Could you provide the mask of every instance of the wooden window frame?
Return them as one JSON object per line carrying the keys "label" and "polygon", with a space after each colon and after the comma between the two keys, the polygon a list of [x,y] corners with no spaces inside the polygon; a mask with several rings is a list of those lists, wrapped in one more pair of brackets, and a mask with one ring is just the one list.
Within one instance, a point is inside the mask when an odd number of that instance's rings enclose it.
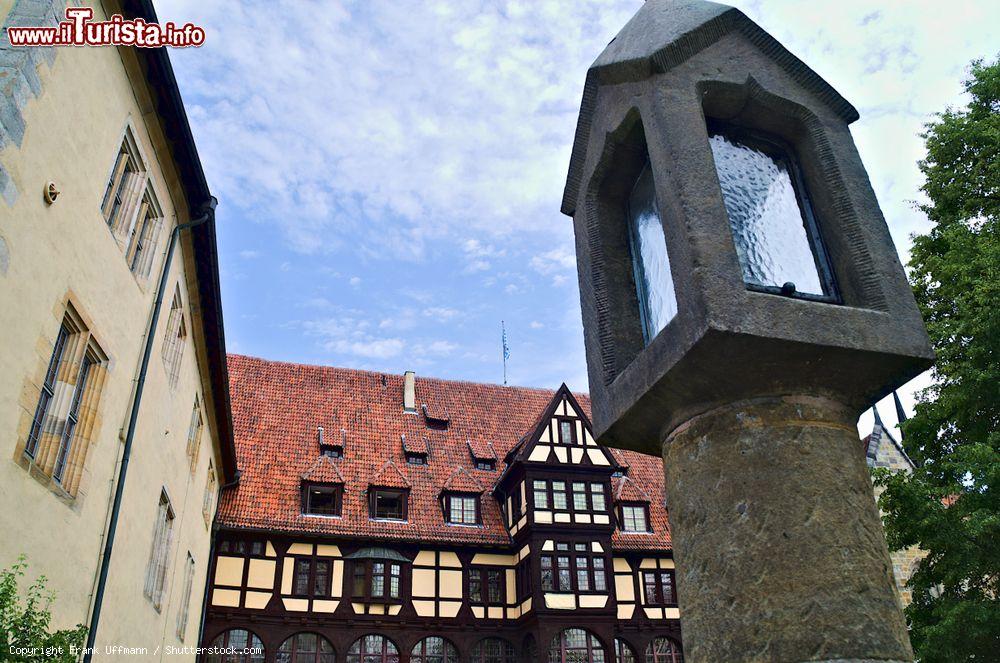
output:
{"label": "wooden window frame", "polygon": [[[266,541],[262,540],[249,540],[234,536],[232,537],[220,537],[217,547],[216,555],[222,555],[234,557],[239,556],[249,559],[272,559],[266,555],[267,550]],[[255,549],[259,551],[255,553]]]}
{"label": "wooden window frame", "polygon": [[[508,603],[506,583],[506,567],[482,565],[469,566],[468,577],[468,595],[470,604],[478,606],[493,607],[505,607]],[[497,578],[497,584],[498,593],[495,601],[491,593],[492,581],[493,577]],[[479,597],[475,598],[473,589],[477,584],[479,588]]]}
{"label": "wooden window frame", "polygon": [[[276,660],[283,660],[285,654],[288,658],[286,660],[290,663],[318,663],[322,661],[335,661],[335,650],[328,639],[315,631],[300,631],[288,636],[278,647]],[[304,635],[313,636],[315,640],[315,651],[304,651],[299,649],[300,645],[299,638]]]}
{"label": "wooden window frame", "polygon": [[[579,445],[578,435],[576,423],[577,418],[568,416],[556,416],[557,426],[557,444],[568,446],[574,446]],[[562,427],[564,423],[570,423],[570,441],[568,442],[564,439]]]}
{"label": "wooden window frame", "polygon": [[495,471],[496,467],[496,461],[489,459],[474,459],[474,469],[482,471]]}
{"label": "wooden window frame", "polygon": [[[679,642],[672,638],[665,636],[657,636],[650,641],[646,649],[643,663],[683,663],[683,651]],[[664,640],[669,642],[673,651],[662,656],[657,654],[653,648],[657,641]]]}
{"label": "wooden window frame", "polygon": [[[460,526],[471,527],[480,526],[482,522],[481,505],[480,495],[473,493],[453,492],[455,493],[446,493],[443,497],[444,518],[447,524]],[[473,522],[459,521],[452,520],[452,500],[472,500],[474,507]],[[461,510],[465,515],[465,508]]]}
{"label": "wooden window frame", "polygon": [[[603,660],[607,661],[607,654],[603,645],[598,637],[588,629],[580,627],[569,627],[557,633],[554,639],[559,638],[559,663],[570,663],[582,660],[593,661],[595,652],[599,652]],[[585,633],[585,647],[567,647],[566,635],[569,630],[579,630]],[[547,661],[551,663],[554,646],[550,645]],[[578,654],[571,654],[571,652],[585,652],[584,658],[580,658]]]}
{"label": "wooden window frame", "polygon": [[[439,635],[426,635],[417,641],[411,649],[410,654],[410,661],[418,663],[430,663],[433,661],[439,661],[442,663],[459,663],[463,660],[457,648],[449,639]],[[441,656],[427,654],[428,640],[432,638],[439,638],[443,643]],[[419,647],[420,652],[416,653]]]}
{"label": "wooden window frame", "polygon": [[168,567],[170,559],[170,550],[173,539],[174,527],[176,516],[169,496],[165,489],[161,489],[154,532],[147,564],[143,595],[152,602],[154,609],[159,613],[162,609],[167,585]]}
{"label": "wooden window frame", "polygon": [[[301,500],[301,515],[334,518],[342,517],[343,501],[343,492],[344,488],[342,484],[303,481],[302,485]],[[313,490],[334,495],[334,502],[333,513],[320,513],[312,511],[311,501],[311,492]]]}
{"label": "wooden window frame", "polygon": [[[378,487],[373,487],[369,489],[368,503],[369,501],[369,516],[370,520],[398,522],[408,522],[409,489]],[[402,501],[402,514],[401,518],[381,516],[377,516],[377,505],[378,495],[382,493],[394,493],[399,495]]]}
{"label": "wooden window frame", "polygon": [[[326,557],[320,557],[313,555],[293,555],[292,576],[292,596],[298,598],[306,598],[327,599],[332,596],[333,568],[333,559]],[[326,566],[326,578],[325,587],[317,588],[317,572],[320,566]],[[305,591],[300,590],[299,584],[301,567],[305,567]]]}
{"label": "wooden window frame", "polygon": [[[627,533],[651,533],[650,511],[648,503],[638,502],[625,502],[620,505],[619,511],[620,523],[620,531]],[[641,509],[642,511],[646,529],[641,530],[625,528],[627,520],[625,516],[626,509]]]}
{"label": "wooden window frame", "polygon": [[[351,594],[354,600],[367,603],[394,604],[403,603],[407,598],[406,584],[404,580],[406,576],[403,562],[385,559],[359,559],[352,561],[351,576],[352,580],[351,589]],[[378,576],[382,578],[382,594],[374,594],[375,580]],[[392,596],[392,578],[395,574],[398,579],[398,587],[397,596]],[[363,578],[362,593],[358,591],[358,578]],[[376,565],[382,565],[382,572],[377,572]],[[399,570],[397,574],[392,573],[394,567]]]}
{"label": "wooden window frame", "polygon": [[[640,571],[640,583],[645,605],[657,607],[677,607],[676,576],[674,569],[647,569]],[[670,578],[670,597],[666,596],[664,591],[665,585],[663,581],[664,575]],[[647,588],[652,587],[653,594],[651,598]]]}
{"label": "wooden window frame", "polygon": [[470,651],[469,658],[469,663],[492,663],[495,659],[489,652],[484,650],[487,642],[498,642],[503,650],[500,654],[502,663],[516,663],[518,660],[516,656],[516,651],[512,643],[504,637],[496,636],[491,635],[476,641]]}
{"label": "wooden window frame", "polygon": [[[608,564],[606,553],[593,551],[589,543],[560,541],[556,543],[556,549],[540,556],[540,585],[543,591],[556,593],[609,594]],[[581,589],[579,581],[581,571],[587,575],[587,589]],[[545,570],[551,571],[551,588],[547,587],[544,577]],[[599,575],[602,579],[603,589],[597,589]],[[563,581],[562,571],[567,573],[568,582]],[[579,563],[579,558],[583,558],[587,561],[582,567]],[[579,550],[577,546],[586,546],[586,550]],[[567,560],[564,566],[562,559]],[[568,547],[560,550],[560,546]],[[599,563],[594,562],[599,559]]]}

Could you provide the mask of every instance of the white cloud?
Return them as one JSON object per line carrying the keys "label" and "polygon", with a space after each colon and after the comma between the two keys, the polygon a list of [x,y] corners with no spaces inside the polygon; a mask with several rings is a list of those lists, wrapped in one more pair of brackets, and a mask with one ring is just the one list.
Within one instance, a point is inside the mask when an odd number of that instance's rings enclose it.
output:
{"label": "white cloud", "polygon": [[238,253],[240,257],[246,260],[256,259],[260,256],[260,252],[255,250],[243,250]]}
{"label": "white cloud", "polygon": [[353,287],[357,287],[362,283],[362,279],[358,276],[354,276],[349,279],[349,284]]}
{"label": "white cloud", "polygon": [[538,321],[531,321],[529,325],[531,329],[541,329],[545,327],[546,326],[542,323]]}
{"label": "white cloud", "polygon": [[460,311],[453,308],[437,306],[439,307],[429,307],[423,310],[423,315],[426,317],[432,318],[440,322],[446,322],[460,315]]}

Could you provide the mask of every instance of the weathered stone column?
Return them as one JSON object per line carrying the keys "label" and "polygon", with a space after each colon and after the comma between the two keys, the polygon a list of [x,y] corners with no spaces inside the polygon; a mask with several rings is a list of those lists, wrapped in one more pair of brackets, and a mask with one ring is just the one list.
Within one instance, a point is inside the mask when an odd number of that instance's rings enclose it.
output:
{"label": "weathered stone column", "polygon": [[845,661],[911,661],[913,656],[892,580],[890,563],[855,424],[859,415],[875,401],[928,367],[933,357],[923,323],[848,126],[858,118],[857,110],[821,77],[737,9],[698,0],[647,0],[588,70],[561,211],[573,219],[594,428],[598,443],[664,457],[666,493],[676,562],[685,659],[690,663]]}
{"label": "weathered stone column", "polygon": [[812,397],[783,397],[745,401],[715,408],[682,424],[664,439],[663,452],[668,505],[677,566],[686,654],[691,661],[732,661],[734,652],[743,654],[739,660],[803,662],[854,659],[912,661],[905,623],[897,605],[890,562],[866,464],[860,448],[853,410],[831,401]]}

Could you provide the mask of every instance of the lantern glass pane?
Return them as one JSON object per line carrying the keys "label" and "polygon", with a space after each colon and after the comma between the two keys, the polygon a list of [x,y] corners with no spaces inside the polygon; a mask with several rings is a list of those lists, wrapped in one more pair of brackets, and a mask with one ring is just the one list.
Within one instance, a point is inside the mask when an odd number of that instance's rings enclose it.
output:
{"label": "lantern glass pane", "polygon": [[657,205],[654,184],[650,168],[647,163],[640,174],[629,197],[628,210],[628,220],[632,260],[645,341],[647,345],[677,313],[677,305],[664,232]]}
{"label": "lantern glass pane", "polygon": [[794,283],[796,292],[820,295],[825,294],[810,238],[792,179],[791,164],[787,158],[764,152],[724,135],[712,135],[710,141],[725,205],[745,282],[751,285],[780,288],[786,283]]}

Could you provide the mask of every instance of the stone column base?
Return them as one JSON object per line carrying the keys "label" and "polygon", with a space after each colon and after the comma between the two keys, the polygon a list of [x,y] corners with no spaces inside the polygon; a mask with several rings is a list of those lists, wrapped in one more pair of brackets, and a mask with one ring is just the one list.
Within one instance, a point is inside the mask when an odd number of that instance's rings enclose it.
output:
{"label": "stone column base", "polygon": [[892,568],[856,424],[856,411],[826,399],[805,396],[768,398],[726,405],[695,417],[669,433],[663,443],[667,504],[678,571],[678,585],[686,660],[692,662],[780,661],[784,662],[913,661],[913,655],[893,583]]}

